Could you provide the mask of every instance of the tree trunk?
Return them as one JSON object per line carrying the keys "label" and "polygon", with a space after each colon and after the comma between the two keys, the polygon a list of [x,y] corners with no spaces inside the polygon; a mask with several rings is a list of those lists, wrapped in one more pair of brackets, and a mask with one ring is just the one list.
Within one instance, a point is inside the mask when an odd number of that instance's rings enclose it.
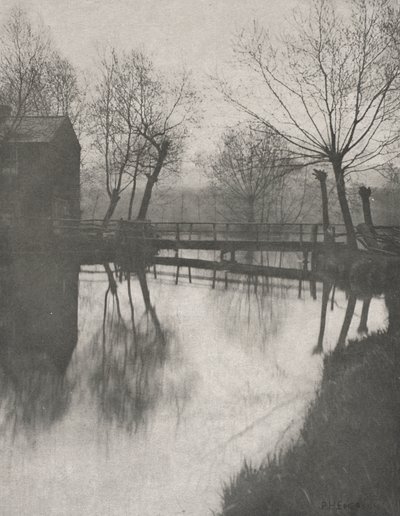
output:
{"label": "tree trunk", "polygon": [[136,175],[133,180],[133,182],[131,194],[129,203],[128,214],[128,220],[131,220],[132,218],[133,207],[133,203],[135,196],[136,192],[136,188],[137,180]]}
{"label": "tree trunk", "polygon": [[153,187],[155,182],[154,176],[154,172],[150,177],[149,175],[146,185],[141,204],[137,218],[139,220],[145,220],[147,215],[147,213],[150,203],[152,192]]}
{"label": "tree trunk", "polygon": [[353,249],[357,249],[357,241],[354,227],[347,199],[346,192],[344,177],[344,173],[342,169],[341,162],[337,160],[332,162],[336,183],[337,192],[342,214],[343,220],[346,228],[347,238],[347,245]]}
{"label": "tree trunk", "polygon": [[326,181],[327,173],[321,170],[314,169],[314,175],[319,182],[320,183],[322,202],[323,229],[325,237],[327,237],[328,228],[330,224],[329,218],[328,199]]}
{"label": "tree trunk", "polygon": [[362,185],[359,189],[359,194],[361,198],[363,210],[364,220],[366,224],[371,230],[374,234],[375,232],[373,224],[370,204],[371,188],[368,188]]}
{"label": "tree trunk", "polygon": [[[255,238],[255,233],[256,229],[254,225],[255,221],[255,202],[254,200],[251,196],[248,200],[247,213],[247,223],[249,224],[248,228],[247,233],[251,238]],[[248,253],[251,254],[252,256],[252,253]]]}
{"label": "tree trunk", "polygon": [[119,192],[115,189],[114,189],[111,194],[109,206],[103,220],[103,226],[107,226],[107,225],[113,214],[120,199]]}
{"label": "tree trunk", "polygon": [[248,199],[248,206],[247,221],[251,224],[255,222],[255,201],[252,197]]}
{"label": "tree trunk", "polygon": [[158,156],[157,162],[153,171],[152,174],[149,174],[142,200],[137,219],[140,220],[145,220],[150,203],[153,187],[158,180],[159,175],[161,171],[166,157],[168,152],[169,144],[169,140],[164,140],[161,146]]}

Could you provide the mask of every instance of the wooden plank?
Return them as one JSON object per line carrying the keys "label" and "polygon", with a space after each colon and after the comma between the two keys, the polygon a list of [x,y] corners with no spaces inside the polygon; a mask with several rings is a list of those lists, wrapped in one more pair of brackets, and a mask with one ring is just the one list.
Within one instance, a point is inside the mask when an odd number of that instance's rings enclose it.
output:
{"label": "wooden plank", "polygon": [[[143,240],[148,244],[153,246],[158,249],[179,249],[210,250],[221,250],[225,252],[253,250],[262,250],[279,251],[296,252],[316,250],[322,250],[326,248],[326,244],[322,242],[313,243],[311,242],[305,242],[301,243],[297,241],[265,241],[245,240],[190,240],[181,240],[178,242],[173,239],[163,239],[147,238]],[[345,244],[336,244],[336,246],[345,246]]]}
{"label": "wooden plank", "polygon": [[232,262],[220,262],[209,260],[182,258],[166,257],[155,256],[153,260],[154,264],[176,267],[189,267],[197,269],[208,270],[213,271],[213,283],[215,283],[216,271],[222,271],[240,274],[255,274],[261,276],[273,277],[285,279],[300,280],[307,280],[322,281],[326,279],[326,275],[316,272],[306,271],[301,269],[285,268],[236,263]]}

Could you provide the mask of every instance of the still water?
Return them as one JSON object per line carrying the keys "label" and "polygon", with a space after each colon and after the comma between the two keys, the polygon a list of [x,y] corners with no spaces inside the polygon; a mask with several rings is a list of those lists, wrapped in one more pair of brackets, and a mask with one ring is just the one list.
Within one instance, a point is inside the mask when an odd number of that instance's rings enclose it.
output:
{"label": "still water", "polygon": [[[221,486],[237,473],[245,459],[256,465],[295,439],[321,379],[323,354],[314,352],[320,331],[322,286],[317,284],[317,299],[313,299],[306,283],[299,294],[298,283],[275,279],[259,279],[257,287],[247,282],[219,283],[212,290],[210,280],[180,278],[177,286],[173,274],[159,268],[157,279],[151,274],[118,278],[101,266],[64,265],[20,258],[12,265],[0,268],[0,447],[2,467],[0,473],[0,515],[136,515],[140,516],[205,515],[219,508]],[[332,350],[338,342],[349,301],[344,293],[338,290],[328,300],[322,352]],[[369,306],[368,331],[385,328],[387,316],[383,298],[373,298]],[[345,339],[358,337],[363,301],[358,300]]]}

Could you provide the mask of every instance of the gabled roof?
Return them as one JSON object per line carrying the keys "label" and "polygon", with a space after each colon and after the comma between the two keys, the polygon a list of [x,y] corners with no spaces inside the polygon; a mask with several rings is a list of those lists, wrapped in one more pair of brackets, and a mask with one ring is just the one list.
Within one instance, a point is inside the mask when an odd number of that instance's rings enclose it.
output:
{"label": "gabled roof", "polygon": [[24,116],[17,122],[16,127],[11,136],[10,141],[21,143],[47,143],[52,141],[55,137],[57,132],[63,124],[69,125],[71,130],[73,131],[72,125],[67,116]]}

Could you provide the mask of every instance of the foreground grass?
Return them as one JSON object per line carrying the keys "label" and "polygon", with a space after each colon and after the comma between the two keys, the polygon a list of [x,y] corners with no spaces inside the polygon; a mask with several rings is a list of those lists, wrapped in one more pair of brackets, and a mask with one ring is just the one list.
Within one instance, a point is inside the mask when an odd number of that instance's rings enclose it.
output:
{"label": "foreground grass", "polygon": [[345,350],[337,351],[325,358],[323,379],[319,393],[308,414],[299,439],[282,456],[270,458],[259,470],[245,464],[238,476],[223,489],[223,510],[221,514],[225,516],[306,516],[336,514],[344,514],[370,516],[400,515],[399,453],[400,431],[400,398],[399,394],[400,374],[400,334],[393,336],[384,333],[372,335],[358,342],[351,342]]}

